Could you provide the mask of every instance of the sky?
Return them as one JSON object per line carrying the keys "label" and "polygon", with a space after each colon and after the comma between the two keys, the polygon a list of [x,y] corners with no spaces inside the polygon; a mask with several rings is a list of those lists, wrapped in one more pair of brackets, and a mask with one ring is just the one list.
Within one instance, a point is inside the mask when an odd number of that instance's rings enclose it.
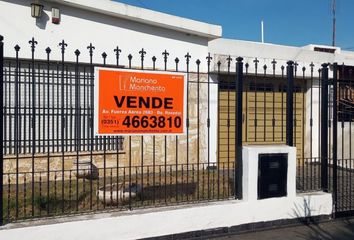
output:
{"label": "sky", "polygon": [[[264,25],[264,34],[265,42],[270,43],[295,46],[304,46],[310,44],[315,44],[332,45],[332,0],[115,0],[120,2],[166,13],[222,26],[224,38],[254,41],[261,41],[261,22],[263,19]],[[340,47],[347,50],[354,50],[354,0],[336,0],[336,46]]]}

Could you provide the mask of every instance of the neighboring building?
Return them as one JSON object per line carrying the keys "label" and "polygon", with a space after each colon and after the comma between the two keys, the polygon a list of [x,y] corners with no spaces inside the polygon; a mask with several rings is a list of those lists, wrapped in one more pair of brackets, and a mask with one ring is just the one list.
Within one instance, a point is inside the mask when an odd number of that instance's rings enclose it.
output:
{"label": "neighboring building", "polygon": [[[285,102],[284,88],[285,82],[286,68],[282,70],[281,66],[285,67],[290,59],[296,63],[295,94],[295,138],[294,142],[297,148],[297,157],[302,158],[316,158],[320,156],[319,145],[320,120],[318,117],[320,113],[319,76],[318,71],[323,63],[338,63],[338,77],[342,79],[353,80],[354,52],[341,50],[341,48],[321,45],[310,45],[302,47],[297,47],[245,41],[220,38],[209,42],[209,50],[214,56],[214,71],[218,71],[217,60],[222,60],[221,71],[227,80],[227,71],[226,58],[230,56],[234,59],[239,56],[243,56],[245,64],[249,64],[248,71],[250,76],[245,79],[246,104],[244,111],[245,125],[244,130],[248,132],[244,138],[245,144],[262,143],[285,143],[285,119],[281,119]],[[348,110],[339,114],[339,126],[353,117],[353,101],[349,100],[354,88],[348,81],[347,85],[341,83],[340,87],[345,89],[343,94],[339,94],[341,98],[345,98],[339,104]],[[252,88],[256,80],[259,87],[257,110],[261,114],[265,112],[268,117],[265,128],[261,127],[256,128],[254,120],[255,116],[254,97],[257,89]],[[342,135],[349,136],[352,128],[344,127],[345,131],[339,132],[338,139],[339,146],[338,157],[349,158],[350,152],[354,151],[354,146],[343,148]],[[264,137],[264,132],[272,128],[272,117],[277,123],[275,133],[268,132],[267,137]],[[276,107],[269,106],[264,110],[265,103],[264,99],[268,99],[268,105],[272,102],[269,98],[274,97]],[[235,71],[235,64],[231,64],[231,76]],[[223,89],[224,98],[228,91],[235,91],[231,89]],[[264,77],[264,65],[267,66],[267,78]],[[257,62],[257,75],[255,68],[255,58]],[[233,116],[235,110],[231,109],[230,115]],[[313,74],[311,78],[311,64],[313,68]],[[263,100],[263,92],[267,92],[266,96]],[[332,69],[330,68],[330,77],[332,77]],[[226,105],[227,100],[220,103]],[[267,84],[262,87],[262,83]],[[221,129],[226,127],[221,125]],[[249,108],[247,112],[247,103]],[[345,115],[341,118],[341,114]]]}

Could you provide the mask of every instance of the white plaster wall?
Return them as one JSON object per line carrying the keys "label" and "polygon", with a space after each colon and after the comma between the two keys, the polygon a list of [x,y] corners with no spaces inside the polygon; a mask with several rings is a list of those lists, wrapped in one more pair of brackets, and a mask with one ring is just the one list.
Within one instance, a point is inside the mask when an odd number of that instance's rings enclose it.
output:
{"label": "white plaster wall", "polygon": [[[5,51],[5,56],[10,57],[15,57],[15,52],[14,47],[17,43],[21,48],[19,56],[28,59],[31,55],[30,46],[28,42],[33,36],[38,42],[36,49],[35,58],[46,59],[45,49],[49,46],[52,50],[51,59],[61,60],[61,53],[58,44],[64,39],[68,44],[65,57],[66,61],[75,61],[74,51],[77,49],[81,50],[80,61],[89,62],[89,56],[87,46],[91,43],[95,46],[94,55],[94,62],[99,63],[103,63],[101,55],[104,51],[108,54],[107,60],[107,64],[116,64],[114,49],[118,46],[122,49],[120,64],[127,65],[129,61],[127,57],[130,52],[133,55],[132,66],[140,67],[140,57],[139,52],[143,47],[147,53],[145,56],[145,67],[152,67],[152,57],[157,56],[156,67],[162,69],[164,65],[162,53],[165,49],[169,52],[168,69],[175,69],[175,64],[174,60],[177,56],[180,60],[179,69],[184,70],[186,66],[185,56],[188,51],[191,55],[191,72],[196,70],[195,61],[199,58],[202,62],[200,70],[205,72],[207,67],[205,58],[208,53],[208,37],[201,37],[177,31],[123,19],[94,12],[62,5],[59,3],[45,2],[45,12],[40,20],[31,17],[30,1],[24,0],[0,0],[0,25],[1,33],[4,37]],[[61,14],[61,23],[57,25],[51,23],[51,6],[60,8]],[[157,19],[162,22],[165,19]]]}
{"label": "white plaster wall", "polygon": [[[307,88],[305,102],[305,106],[306,110],[305,115],[305,131],[304,148],[305,158],[313,158],[308,161],[318,161],[320,154],[320,140],[319,135],[321,130],[320,127],[320,93],[321,89],[319,87],[319,81],[317,76],[317,79],[313,79],[313,84],[311,87],[311,81],[307,81]],[[311,117],[313,120],[313,124],[311,129],[310,121]],[[312,92],[311,90],[312,87]],[[312,146],[312,151],[311,149]]]}
{"label": "white plaster wall", "polygon": [[354,66],[354,51],[349,51],[341,50],[340,54],[336,54],[335,62],[339,62],[337,63],[340,64],[345,63],[347,65]]}
{"label": "white plaster wall", "polygon": [[275,198],[251,202],[243,202],[234,200],[230,201],[190,207],[183,206],[179,209],[160,209],[159,211],[144,213],[140,211],[136,211],[120,216],[104,218],[97,216],[91,220],[85,220],[47,225],[17,228],[9,229],[13,226],[7,226],[2,230],[0,230],[0,239],[22,240],[25,236],[25,240],[36,240],[40,237],[47,240],[60,240],[69,239],[73,240],[84,239],[96,240],[136,239],[160,236],[199,230],[234,226],[243,224],[306,217],[324,215],[330,215],[332,212],[332,198],[330,193],[316,193],[299,195],[293,198]]}

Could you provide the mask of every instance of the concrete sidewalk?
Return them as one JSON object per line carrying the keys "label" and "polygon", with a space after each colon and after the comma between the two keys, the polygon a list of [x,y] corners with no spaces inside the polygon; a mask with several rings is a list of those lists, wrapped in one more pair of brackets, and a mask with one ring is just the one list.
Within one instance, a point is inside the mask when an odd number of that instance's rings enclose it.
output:
{"label": "concrete sidewalk", "polygon": [[297,240],[354,240],[354,218],[349,218],[347,219],[339,219],[321,223],[316,224],[316,223],[306,225],[278,228],[270,229],[248,233],[227,236],[223,237],[214,238],[212,239],[229,240],[235,239],[240,240],[280,240],[284,239]]}

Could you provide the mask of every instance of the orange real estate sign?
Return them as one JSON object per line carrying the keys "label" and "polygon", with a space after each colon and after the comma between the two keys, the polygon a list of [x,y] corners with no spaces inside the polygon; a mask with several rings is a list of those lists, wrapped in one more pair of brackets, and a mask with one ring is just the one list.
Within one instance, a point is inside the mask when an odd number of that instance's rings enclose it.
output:
{"label": "orange real estate sign", "polygon": [[96,67],[95,70],[95,131],[96,135],[177,135],[184,134],[185,130],[186,88],[186,74],[154,71],[137,70],[115,69]]}

